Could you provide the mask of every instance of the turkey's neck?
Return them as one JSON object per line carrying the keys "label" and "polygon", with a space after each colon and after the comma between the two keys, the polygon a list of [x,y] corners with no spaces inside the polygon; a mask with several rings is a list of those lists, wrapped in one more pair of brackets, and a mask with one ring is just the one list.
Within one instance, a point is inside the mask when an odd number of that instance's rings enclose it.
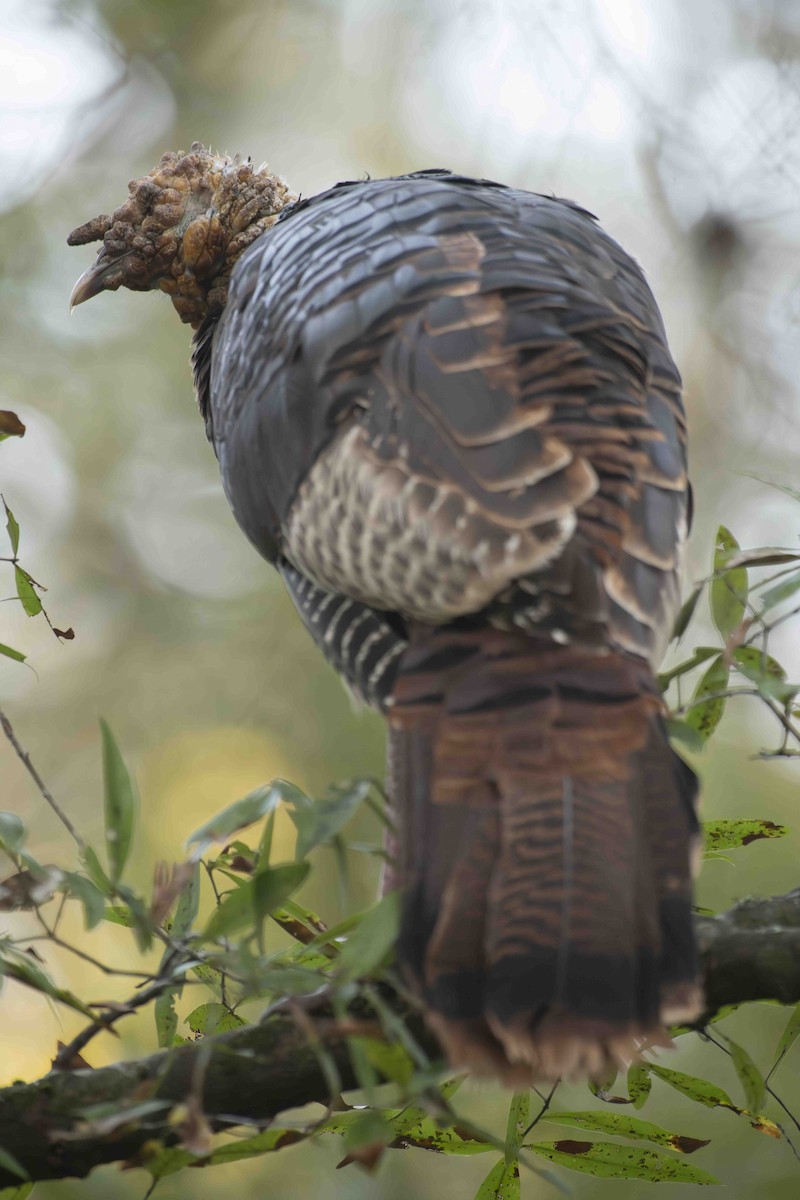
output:
{"label": "turkey's neck", "polygon": [[249,171],[245,179],[226,174],[209,201],[205,200],[193,213],[189,205],[178,229],[169,271],[159,279],[158,287],[169,295],[182,321],[189,324],[196,332],[206,319],[219,315],[225,307],[232,271],[245,250],[277,221],[282,211],[297,199],[279,178],[265,172],[255,176]]}

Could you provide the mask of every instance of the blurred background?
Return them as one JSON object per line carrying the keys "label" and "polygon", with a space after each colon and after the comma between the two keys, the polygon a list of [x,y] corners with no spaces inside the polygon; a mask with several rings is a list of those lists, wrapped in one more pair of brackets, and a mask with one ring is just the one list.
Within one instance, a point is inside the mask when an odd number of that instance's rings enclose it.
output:
{"label": "blurred background", "polygon": [[[127,181],[193,140],[268,162],[295,190],[309,195],[341,179],[441,166],[571,198],[590,209],[643,266],[657,295],[686,385],[696,510],[688,577],[707,574],[716,524],[725,521],[743,545],[797,545],[800,506],[751,476],[798,484],[798,326],[800,322],[800,5],[790,0],[206,0],[2,0],[0,18],[0,408],[17,411],[28,433],[0,447],[0,487],[22,526],[21,562],[49,591],[44,599],[54,625],[75,628],[75,640],[61,644],[13,600],[0,606],[0,640],[25,650],[33,670],[0,658],[0,701],[55,795],[88,837],[100,842],[99,714],[108,719],[138,776],[144,806],[133,876],[144,890],[155,857],[179,858],[184,838],[214,811],[277,774],[316,792],[331,780],[384,770],[381,721],[359,712],[311,645],[276,579],[233,525],[192,395],[188,336],[165,297],[116,292],[69,315],[66,298],[95,251],[66,248],[71,228],[123,202]],[[721,909],[743,894],[782,892],[799,884],[798,765],[753,758],[774,730],[758,704],[731,704],[718,735],[700,761],[705,816],[763,816],[795,826],[792,837],[739,850],[735,866],[713,861],[700,880],[700,903]],[[249,1163],[185,1173],[162,1184],[159,1197],[210,1197],[227,1185],[243,1197],[469,1198],[492,1164],[487,1157],[453,1160],[419,1151],[390,1152],[372,1180],[354,1168],[333,1173],[342,1148],[329,1140]],[[725,1179],[730,1198],[782,1200],[797,1196],[798,1165],[786,1145],[761,1136],[732,1115],[691,1104],[657,1083],[643,1116],[681,1132],[714,1139],[697,1163]],[[58,1036],[67,1041],[81,1021],[10,985],[0,997],[4,1036],[0,1084],[46,1071]],[[0,745],[0,806],[25,816],[37,858],[66,864],[72,849],[4,740]],[[351,854],[349,895],[340,898],[325,852],[305,899],[328,919],[370,903],[378,875],[374,858]],[[723,1027],[767,1068],[787,1011],[760,1004],[730,1018]],[[42,1198],[142,1196],[146,1176],[105,1169],[86,1182],[38,1186]],[[726,1058],[691,1035],[665,1064],[713,1078],[742,1100]],[[155,1047],[151,1016],[121,1024],[122,1041],[96,1039],[86,1053],[93,1066]],[[58,978],[93,1000],[122,996],[116,983],[47,950]],[[508,1100],[493,1088],[466,1086],[461,1107],[502,1131]],[[128,932],[104,926],[82,945],[119,966],[132,956]],[[645,1196],[649,1185],[567,1176],[579,1197]],[[799,627],[788,624],[770,646],[795,678],[800,674]],[[778,1093],[799,1112],[797,1057],[774,1077]],[[527,1175],[522,1197],[550,1200],[555,1190]],[[563,1107],[587,1108],[586,1089],[564,1089]],[[0,598],[13,592],[12,571],[0,562]],[[704,611],[688,644],[711,637]],[[282,827],[283,857],[293,853],[289,828]],[[66,928],[82,938],[79,916]],[[377,834],[365,817],[358,833]]]}

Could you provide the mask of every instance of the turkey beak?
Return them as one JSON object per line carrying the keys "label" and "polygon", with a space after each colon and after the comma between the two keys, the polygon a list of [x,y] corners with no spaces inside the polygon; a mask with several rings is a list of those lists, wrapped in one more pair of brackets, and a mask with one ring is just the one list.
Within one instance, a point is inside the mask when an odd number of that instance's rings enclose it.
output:
{"label": "turkey beak", "polygon": [[105,289],[107,280],[112,271],[119,267],[119,259],[111,257],[102,249],[96,261],[88,270],[83,273],[76,283],[72,291],[69,303],[71,309],[97,295]]}

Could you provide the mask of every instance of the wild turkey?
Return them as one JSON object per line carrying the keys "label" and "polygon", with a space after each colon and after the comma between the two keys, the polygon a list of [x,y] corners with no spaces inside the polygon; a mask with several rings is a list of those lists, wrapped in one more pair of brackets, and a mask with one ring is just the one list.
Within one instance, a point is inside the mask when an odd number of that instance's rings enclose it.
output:
{"label": "wild turkey", "polygon": [[653,296],[635,262],[576,204],[438,170],[340,185],[300,201],[267,168],[209,153],[196,142],[189,153],[166,154],[150,174],[129,184],[128,202],[72,232],[70,245],[104,239],[98,260],[77,282],[71,303],[120,287],[164,290],[194,332],[193,369],[199,404],[235,517],[256,548],[277,567],[313,639],[352,690],[388,717],[390,783],[400,825],[397,870],[405,901],[398,955],[452,1064],[512,1082],[598,1074],[663,1038],[666,1024],[695,1017],[702,1004],[691,924],[691,849],[697,834],[695,776],[669,746],[654,672],[668,639],[679,596],[679,564],[689,507],[681,385]]}

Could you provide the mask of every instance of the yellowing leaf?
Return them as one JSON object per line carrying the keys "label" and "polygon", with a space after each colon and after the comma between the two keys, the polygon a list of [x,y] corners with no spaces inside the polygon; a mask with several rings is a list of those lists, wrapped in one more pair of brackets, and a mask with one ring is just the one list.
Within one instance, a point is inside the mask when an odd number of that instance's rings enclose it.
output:
{"label": "yellowing leaf", "polygon": [[736,819],[711,821],[703,823],[703,831],[706,851],[718,851],[747,845],[757,840],[785,837],[789,831],[788,827],[777,824],[769,820],[753,818],[754,819]]}
{"label": "yellowing leaf", "polygon": [[726,1108],[738,1114],[742,1114],[744,1110],[735,1104],[724,1090],[705,1080],[680,1072],[651,1064],[648,1069],[654,1075],[682,1094],[695,1101],[708,1107],[721,1107]]}
{"label": "yellowing leaf", "polygon": [[622,1113],[592,1110],[585,1112],[548,1112],[545,1117],[548,1122],[577,1127],[627,1138],[638,1141],[647,1141],[688,1155],[707,1145],[707,1141],[671,1132],[659,1126]]}
{"label": "yellowing leaf", "polygon": [[719,1184],[718,1180],[700,1168],[679,1159],[668,1157],[656,1151],[638,1149],[605,1142],[562,1140],[557,1142],[531,1144],[528,1148],[550,1161],[576,1171],[602,1178],[636,1178],[657,1182],[680,1182],[706,1185]]}

